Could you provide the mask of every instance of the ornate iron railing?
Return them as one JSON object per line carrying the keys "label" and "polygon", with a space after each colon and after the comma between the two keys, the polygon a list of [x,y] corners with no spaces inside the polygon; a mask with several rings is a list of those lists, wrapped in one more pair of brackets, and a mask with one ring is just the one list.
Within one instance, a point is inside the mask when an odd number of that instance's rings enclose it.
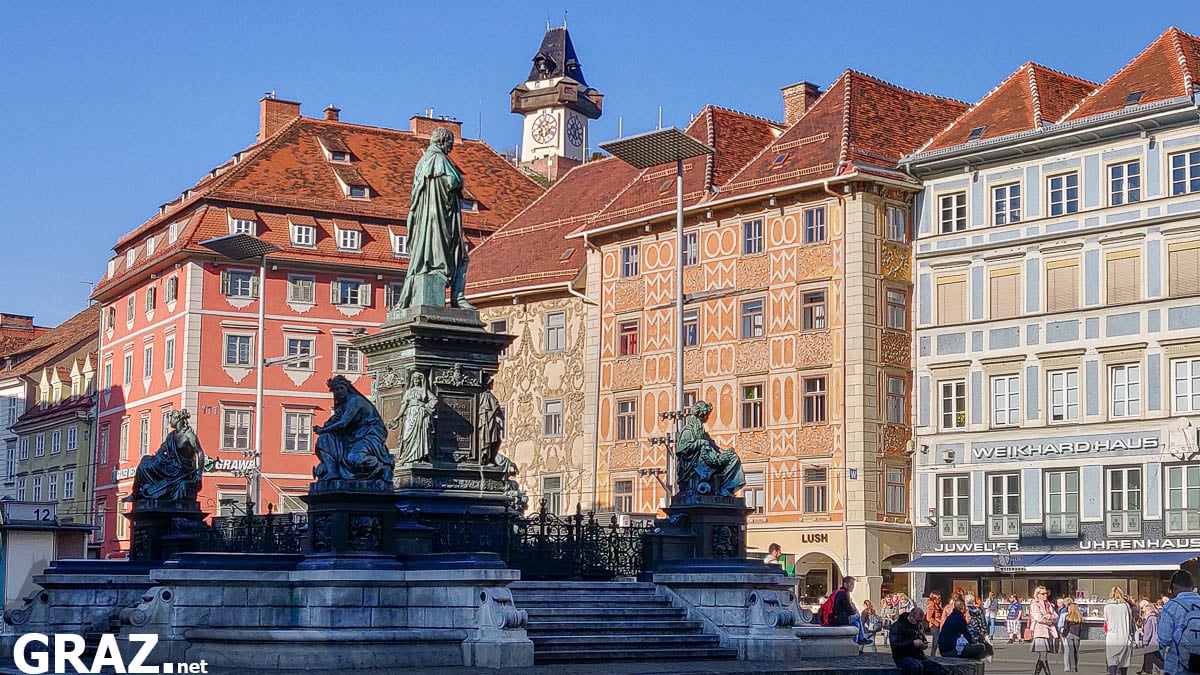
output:
{"label": "ornate iron railing", "polygon": [[206,552],[285,553],[301,553],[304,530],[307,525],[307,514],[296,513],[215,517],[211,526],[196,533],[198,550]]}

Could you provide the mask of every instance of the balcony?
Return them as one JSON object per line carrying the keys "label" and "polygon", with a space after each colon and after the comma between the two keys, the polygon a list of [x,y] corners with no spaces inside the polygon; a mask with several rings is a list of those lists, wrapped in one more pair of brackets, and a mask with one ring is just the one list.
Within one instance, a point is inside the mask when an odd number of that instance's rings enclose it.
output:
{"label": "balcony", "polygon": [[969,525],[967,516],[942,516],[938,518],[939,524],[939,528],[940,538],[944,540],[966,540],[969,536]]}
{"label": "balcony", "polygon": [[1069,513],[1046,513],[1044,524],[1045,530],[1045,536],[1049,538],[1077,538],[1079,535],[1079,517],[1078,513],[1073,512]]}
{"label": "balcony", "polygon": [[1014,514],[1004,514],[1000,515],[988,515],[988,539],[1018,539],[1020,535],[1019,522],[1019,517]]}
{"label": "balcony", "polygon": [[1140,510],[1134,511],[1109,511],[1107,515],[1107,534],[1111,536],[1128,535],[1140,535],[1142,531],[1142,515]]}
{"label": "balcony", "polygon": [[1166,535],[1181,535],[1200,534],[1200,510],[1188,509],[1167,509],[1165,516]]}

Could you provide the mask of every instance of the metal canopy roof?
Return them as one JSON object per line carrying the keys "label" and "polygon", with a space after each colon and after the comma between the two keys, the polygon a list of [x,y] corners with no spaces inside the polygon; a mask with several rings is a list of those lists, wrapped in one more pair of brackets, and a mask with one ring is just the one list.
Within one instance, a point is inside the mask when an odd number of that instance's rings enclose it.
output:
{"label": "metal canopy roof", "polygon": [[640,170],[697,156],[713,153],[713,149],[674,127],[661,129],[602,143],[598,147]]}
{"label": "metal canopy roof", "polygon": [[259,258],[280,250],[279,247],[248,234],[235,234],[202,241],[198,244],[234,260],[242,260],[252,258]]}

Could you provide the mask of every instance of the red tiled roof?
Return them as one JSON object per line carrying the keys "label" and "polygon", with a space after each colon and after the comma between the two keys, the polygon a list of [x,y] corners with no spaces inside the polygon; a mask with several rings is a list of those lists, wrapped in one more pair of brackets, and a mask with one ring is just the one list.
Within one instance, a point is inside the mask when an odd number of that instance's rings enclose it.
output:
{"label": "red tiled roof", "polygon": [[[83,343],[89,339],[98,341],[99,319],[100,315],[98,306],[91,305],[66,321],[28,344],[21,352],[32,355],[13,364],[11,368],[0,371],[0,376],[18,376],[40,373],[41,369],[49,365],[57,365],[56,361],[73,352]],[[69,380],[69,369],[66,378]]]}
{"label": "red tiled roof", "polygon": [[[921,151],[934,150],[957,146],[972,141],[999,137],[1018,132],[1040,129],[1044,123],[1054,123],[1096,88],[1097,84],[1028,61],[1018,68],[947,128],[931,140]],[[983,131],[972,136],[979,128]]]}
{"label": "red tiled roof", "polygon": [[1075,120],[1123,109],[1131,93],[1142,92],[1137,105],[1192,95],[1200,83],[1200,39],[1172,26],[1109,79],[1094,93],[1071,112],[1063,117],[1062,121]]}
{"label": "red tiled roof", "polygon": [[854,170],[864,170],[873,167],[895,168],[902,156],[914,150],[947,125],[967,108],[966,104],[945,98],[908,90],[859,72],[847,70],[829,87],[804,115],[722,186],[718,199],[768,190],[775,187],[831,177]]}
{"label": "red tiled roof", "polygon": [[543,195],[515,218],[487,239],[472,253],[468,278],[468,293],[472,295],[571,281],[577,276],[587,257],[581,242],[564,237],[596,213],[638,174],[638,169],[614,158],[605,158],[575,167],[559,180]]}
{"label": "red tiled roof", "polygon": [[[93,295],[101,295],[115,284],[144,267],[144,239],[166,230],[170,224],[190,215],[195,222],[189,222],[174,245],[161,244],[152,259],[161,260],[208,237],[228,234],[228,226],[215,227],[225,217],[223,208],[217,218],[203,210],[205,204],[214,201],[256,210],[267,240],[284,248],[276,257],[302,259],[316,256],[325,260],[324,251],[337,248],[318,245],[316,251],[292,248],[286,221],[287,213],[333,217],[361,223],[370,230],[369,222],[383,225],[378,256],[365,248],[361,254],[346,254],[346,260],[404,265],[393,258],[386,232],[386,224],[403,224],[409,208],[413,168],[429,144],[426,136],[409,132],[300,117],[281,128],[274,136],[237,154],[241,158],[213,171],[162,212],[118,240],[114,250],[120,255],[132,246],[138,246],[137,263],[130,271],[121,256],[116,274],[101,280]],[[464,212],[464,225],[473,239],[497,229],[544,192],[541,187],[482,141],[464,140],[456,144],[452,157],[462,170],[467,188],[478,209]],[[329,162],[316,139],[335,135],[348,147],[355,160],[352,165]],[[337,179],[338,175],[359,176],[372,188],[370,199],[349,199]]]}
{"label": "red tiled roof", "polygon": [[89,410],[93,405],[95,400],[93,395],[81,395],[68,397],[52,405],[45,407],[34,405],[28,408],[18,419],[18,424],[26,424],[41,418],[48,417],[76,410]]}

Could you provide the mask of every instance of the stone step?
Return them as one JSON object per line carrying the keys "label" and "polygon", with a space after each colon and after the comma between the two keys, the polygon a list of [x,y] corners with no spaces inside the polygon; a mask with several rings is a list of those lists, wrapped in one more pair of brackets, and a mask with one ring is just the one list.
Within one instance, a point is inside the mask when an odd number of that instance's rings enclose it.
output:
{"label": "stone step", "polygon": [[623,647],[672,646],[690,645],[719,646],[720,641],[718,636],[700,633],[692,634],[658,634],[624,633],[614,635],[588,634],[558,635],[541,635],[536,633],[529,635],[530,640],[535,644],[535,650],[565,646],[581,646],[590,648],[596,645],[619,645]]}
{"label": "stone step", "polygon": [[615,582],[593,581],[553,581],[531,580],[514,582],[509,585],[509,589],[515,594],[532,591],[537,592],[552,591],[556,592],[573,591],[600,592],[654,592],[656,587],[654,583],[642,582]]}
{"label": "stone step", "polygon": [[618,593],[606,594],[584,593],[575,594],[555,593],[523,593],[514,595],[514,601],[520,609],[530,605],[574,606],[579,607],[645,605],[669,605],[669,601],[652,594],[636,594]]}
{"label": "stone step", "polygon": [[686,610],[668,606],[651,606],[632,608],[616,606],[610,607],[588,607],[585,615],[579,608],[555,606],[529,606],[517,602],[515,606],[526,611],[531,620],[568,617],[577,618],[581,616],[586,616],[590,619],[675,619],[681,619],[686,617]]}
{"label": "stone step", "polygon": [[527,631],[541,633],[568,632],[579,634],[589,634],[633,631],[660,633],[666,631],[700,631],[703,627],[702,622],[685,620],[653,620],[612,618],[608,620],[564,620],[530,619],[527,626]]}
{"label": "stone step", "polygon": [[572,645],[559,648],[547,646],[539,646],[535,651],[535,663],[597,662],[622,661],[664,661],[733,660],[737,658],[737,650],[732,648],[712,647],[673,647],[668,645],[618,646],[586,650],[581,650]]}

